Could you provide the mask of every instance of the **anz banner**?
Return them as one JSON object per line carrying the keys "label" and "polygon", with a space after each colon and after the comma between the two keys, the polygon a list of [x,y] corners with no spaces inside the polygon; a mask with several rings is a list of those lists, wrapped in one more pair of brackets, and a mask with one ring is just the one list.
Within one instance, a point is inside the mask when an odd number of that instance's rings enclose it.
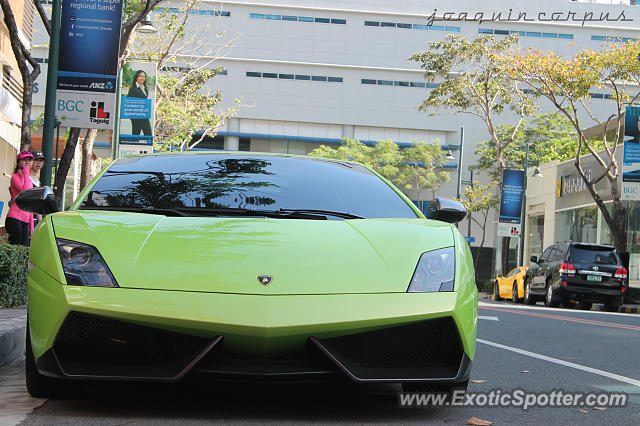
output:
{"label": "anz banner", "polygon": [[56,105],[56,116],[62,121],[62,126],[111,130],[114,127],[119,48],[123,0],[64,0],[62,7],[59,62],[57,78]]}
{"label": "anz banner", "polygon": [[524,171],[520,170],[503,170],[503,179],[500,208],[498,230],[498,236],[520,237],[522,204],[524,189]]}

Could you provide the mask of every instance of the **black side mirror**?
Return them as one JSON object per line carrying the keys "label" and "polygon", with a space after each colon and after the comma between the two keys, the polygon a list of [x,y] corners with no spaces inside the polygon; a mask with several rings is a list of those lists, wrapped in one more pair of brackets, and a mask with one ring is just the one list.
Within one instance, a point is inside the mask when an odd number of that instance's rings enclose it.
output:
{"label": "black side mirror", "polygon": [[29,212],[44,215],[57,212],[59,211],[57,205],[54,194],[50,187],[39,187],[21,191],[15,199],[15,202],[20,209]]}
{"label": "black side mirror", "polygon": [[431,200],[426,216],[427,218],[451,223],[456,223],[462,220],[466,216],[467,212],[463,205],[460,202],[450,199],[438,197]]}
{"label": "black side mirror", "polygon": [[531,262],[534,263],[538,263],[538,259],[537,256],[531,256],[530,259]]}

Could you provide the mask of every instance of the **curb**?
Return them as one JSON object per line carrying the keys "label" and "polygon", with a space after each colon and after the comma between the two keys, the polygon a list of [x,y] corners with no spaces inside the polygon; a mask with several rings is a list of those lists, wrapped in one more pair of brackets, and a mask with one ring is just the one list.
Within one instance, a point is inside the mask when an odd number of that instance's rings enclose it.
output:
{"label": "curb", "polygon": [[[640,314],[640,307],[629,307],[621,306],[616,312],[620,313],[639,314]],[[591,310],[594,311],[605,311],[604,305],[599,304],[595,304]],[[494,300],[494,295],[490,295],[485,298],[489,300]],[[584,311],[587,312],[589,311]]]}
{"label": "curb", "polygon": [[19,307],[17,308],[10,308],[0,309],[0,366],[7,364],[16,359],[24,355],[25,349],[26,319],[27,312],[26,307]]}

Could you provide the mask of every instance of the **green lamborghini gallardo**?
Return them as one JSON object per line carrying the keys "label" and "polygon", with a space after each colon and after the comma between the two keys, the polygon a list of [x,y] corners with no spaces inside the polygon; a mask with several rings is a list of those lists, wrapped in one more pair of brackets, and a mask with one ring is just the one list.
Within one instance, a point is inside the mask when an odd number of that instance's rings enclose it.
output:
{"label": "green lamborghini gallardo", "polygon": [[402,383],[406,389],[466,388],[474,355],[477,321],[477,294],[469,246],[452,223],[463,219],[466,210],[456,201],[436,197],[431,203],[426,218],[397,188],[365,166],[354,162],[276,154],[202,152],[131,157],[117,160],[86,187],[69,211],[58,212],[49,187],[23,191],[16,202],[22,209],[47,215],[33,233],[30,253],[26,375],[28,391],[35,396],[56,396],[86,380],[182,381],[195,379],[296,381],[342,379],[365,383]]}

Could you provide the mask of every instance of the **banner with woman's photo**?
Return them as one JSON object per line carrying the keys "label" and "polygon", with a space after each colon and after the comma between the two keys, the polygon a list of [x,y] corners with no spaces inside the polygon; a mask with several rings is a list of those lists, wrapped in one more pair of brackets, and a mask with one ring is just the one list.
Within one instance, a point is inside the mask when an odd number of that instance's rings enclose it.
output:
{"label": "banner with woman's photo", "polygon": [[154,114],[155,110],[156,62],[133,62],[126,63],[122,70],[122,78],[120,116],[120,145],[153,145]]}

